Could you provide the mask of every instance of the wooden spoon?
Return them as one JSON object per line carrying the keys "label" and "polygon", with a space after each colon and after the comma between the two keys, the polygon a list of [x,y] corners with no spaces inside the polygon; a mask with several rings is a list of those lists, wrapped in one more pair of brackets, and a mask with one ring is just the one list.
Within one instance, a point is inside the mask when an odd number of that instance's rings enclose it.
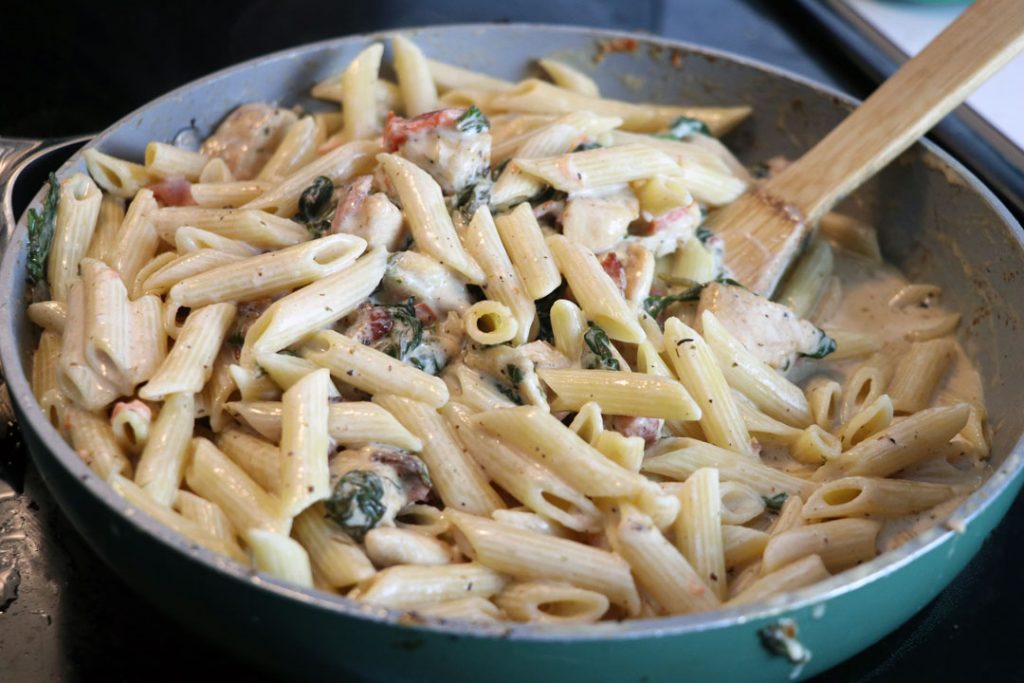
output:
{"label": "wooden spoon", "polygon": [[800,252],[811,229],[836,204],[914,142],[1024,48],[1024,0],[979,0],[884,83],[856,110],[806,154],[783,171],[711,217],[709,227],[724,239],[726,259],[734,278],[759,294],[770,296],[791,263]]}

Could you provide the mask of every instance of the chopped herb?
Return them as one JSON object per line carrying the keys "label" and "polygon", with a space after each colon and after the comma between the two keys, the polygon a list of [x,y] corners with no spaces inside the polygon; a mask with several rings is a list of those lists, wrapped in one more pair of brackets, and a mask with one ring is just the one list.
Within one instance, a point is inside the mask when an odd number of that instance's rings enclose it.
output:
{"label": "chopped herb", "polygon": [[230,346],[239,348],[243,346],[244,342],[244,336],[241,330],[235,329],[227,336],[225,341]]}
{"label": "chopped herb", "polygon": [[466,133],[482,133],[487,132],[490,128],[489,120],[487,118],[476,105],[471,105],[456,121],[455,126],[458,131]]}
{"label": "chopped herb", "polygon": [[698,284],[690,288],[675,294],[649,296],[644,300],[643,305],[644,310],[653,318],[657,319],[670,305],[681,302],[696,301],[706,285]]}
{"label": "chopped herb", "polygon": [[706,227],[701,226],[696,229],[696,237],[702,244],[706,244],[708,240],[714,237],[714,233]]}
{"label": "chopped herb", "polygon": [[392,320],[392,326],[388,334],[385,338],[386,342],[379,350],[399,360],[405,360],[408,355],[421,344],[423,335],[423,325],[416,315],[414,298],[410,297],[407,301],[401,304],[382,306],[390,313]]}
{"label": "chopped herb", "polygon": [[311,185],[304,189],[299,198],[299,210],[295,219],[305,224],[312,237],[317,238],[322,237],[330,227],[331,221],[328,215],[330,210],[330,202],[334,189],[334,185],[331,179],[325,176],[318,176]]}
{"label": "chopped herb", "polygon": [[780,511],[783,505],[789,497],[789,494],[785,492],[781,492],[772,496],[762,496],[765,504],[768,509],[774,511]]}
{"label": "chopped herb", "polygon": [[524,373],[519,367],[513,364],[507,364],[505,370],[505,372],[513,384],[518,385],[524,380]]}
{"label": "chopped herb", "polygon": [[325,504],[327,515],[358,542],[362,542],[364,536],[370,529],[374,528],[386,511],[384,500],[384,486],[379,475],[369,471],[353,470],[344,474],[335,485]]}
{"label": "chopped herb", "polygon": [[620,364],[612,351],[612,344],[604,330],[593,322],[588,322],[588,329],[584,336],[584,342],[594,357],[584,364],[588,369],[621,370]]}
{"label": "chopped herb", "polygon": [[823,331],[819,329],[819,341],[817,349],[811,353],[801,353],[802,356],[819,359],[827,356],[836,350],[837,344],[835,340]]}
{"label": "chopped herb", "polygon": [[508,385],[502,382],[495,382],[495,385],[498,391],[515,404],[522,405],[523,403],[521,396],[516,388]]}
{"label": "chopped herb", "polygon": [[694,118],[685,116],[681,116],[673,122],[666,132],[658,135],[655,137],[678,140],[683,140],[695,133],[700,133],[706,135],[711,135],[710,131],[707,125],[701,120]]}
{"label": "chopped herb", "polygon": [[566,192],[555,189],[554,187],[549,186],[527,200],[533,207],[548,201],[563,200],[568,196]]}
{"label": "chopped herb", "polygon": [[468,218],[472,217],[480,207],[489,204],[493,182],[485,175],[480,180],[464,189],[457,195],[455,208]]}
{"label": "chopped herb", "polygon": [[27,268],[30,283],[35,284],[46,281],[47,260],[52,243],[55,227],[55,219],[59,198],[60,185],[54,173],[49,173],[49,188],[43,201],[42,212],[38,213],[33,209],[29,210],[27,224],[29,243],[28,247]]}
{"label": "chopped herb", "polygon": [[538,335],[536,339],[550,343],[554,343],[554,337],[551,322],[551,309],[555,302],[562,298],[563,286],[558,286],[552,292],[535,302],[538,324]]}
{"label": "chopped herb", "polygon": [[576,146],[572,151],[573,153],[587,151],[601,148],[601,145],[599,143],[592,141],[587,141],[589,142],[584,142]]}

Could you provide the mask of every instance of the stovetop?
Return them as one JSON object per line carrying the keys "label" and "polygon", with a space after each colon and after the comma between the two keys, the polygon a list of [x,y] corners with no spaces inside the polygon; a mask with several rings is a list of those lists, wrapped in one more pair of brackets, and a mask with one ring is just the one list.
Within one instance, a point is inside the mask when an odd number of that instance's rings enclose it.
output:
{"label": "stovetop", "polygon": [[[339,35],[404,26],[458,22],[511,20],[577,24],[647,31],[745,54],[863,97],[872,85],[794,4],[736,0],[646,0],[587,2],[564,0],[507,0],[501,3],[442,1],[409,3],[390,0],[323,0],[230,2],[118,3],[95,0],[89,3],[22,2],[4,8],[0,46],[4,91],[0,104],[0,135],[57,136],[98,130],[157,95],[215,69],[277,49]],[[20,585],[12,602],[0,594],[0,678],[3,682],[176,680],[203,677],[259,681],[266,677],[196,638],[133,594],[90,550],[55,505],[16,439],[0,444],[0,479],[13,483],[16,493],[8,496],[0,482],[0,575],[11,555],[4,550],[17,544]],[[1024,609],[1019,572],[1024,560],[1024,502],[1018,501],[972,563],[948,589],[903,627],[855,658],[819,677],[821,681],[1024,680],[1024,658],[1019,656],[1015,616]]]}

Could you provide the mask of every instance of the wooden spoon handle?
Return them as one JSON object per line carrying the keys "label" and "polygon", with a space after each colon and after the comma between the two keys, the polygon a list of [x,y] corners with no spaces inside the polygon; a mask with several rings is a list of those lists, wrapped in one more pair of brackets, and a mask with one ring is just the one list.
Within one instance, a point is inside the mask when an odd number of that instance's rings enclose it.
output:
{"label": "wooden spoon handle", "polygon": [[1024,0],[978,0],[916,56],[905,64],[844,121],[801,158],[767,183],[763,189],[767,194],[801,211],[808,223],[813,224],[842,199],[927,132],[938,121],[967,98],[977,87],[1024,48]]}

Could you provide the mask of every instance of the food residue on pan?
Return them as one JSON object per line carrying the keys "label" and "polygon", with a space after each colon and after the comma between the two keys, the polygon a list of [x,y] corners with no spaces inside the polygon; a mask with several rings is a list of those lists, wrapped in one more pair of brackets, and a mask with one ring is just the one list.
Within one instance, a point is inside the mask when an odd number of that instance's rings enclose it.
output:
{"label": "food residue on pan", "polygon": [[617,39],[601,40],[597,41],[597,52],[594,57],[594,63],[601,63],[607,54],[619,52],[631,52],[635,51],[638,45],[637,41],[632,38],[615,38]]}

